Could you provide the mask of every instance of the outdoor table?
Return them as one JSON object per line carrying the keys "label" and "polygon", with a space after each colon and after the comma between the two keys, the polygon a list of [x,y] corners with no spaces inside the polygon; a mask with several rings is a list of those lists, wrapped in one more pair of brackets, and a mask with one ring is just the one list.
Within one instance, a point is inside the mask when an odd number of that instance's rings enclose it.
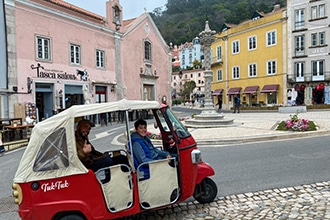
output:
{"label": "outdoor table", "polygon": [[9,130],[11,131],[10,134],[10,139],[11,141],[23,139],[24,138],[23,131],[24,131],[29,128],[33,128],[35,126],[32,124],[24,124],[22,125],[10,125],[4,126],[4,128]]}
{"label": "outdoor table", "polygon": [[12,124],[13,121],[18,121],[21,125],[22,123],[22,119],[20,118],[0,118],[0,126],[3,126]]}

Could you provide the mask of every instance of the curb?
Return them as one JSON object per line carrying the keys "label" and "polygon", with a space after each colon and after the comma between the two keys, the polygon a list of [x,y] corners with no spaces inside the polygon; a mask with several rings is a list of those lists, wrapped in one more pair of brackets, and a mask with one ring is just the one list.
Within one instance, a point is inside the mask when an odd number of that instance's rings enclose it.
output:
{"label": "curb", "polygon": [[295,138],[308,137],[313,137],[318,136],[329,135],[330,134],[330,130],[325,130],[321,131],[317,131],[299,132],[295,132],[293,131],[287,134],[282,134],[284,133],[278,134],[264,135],[249,137],[238,138],[234,139],[235,138],[214,139],[204,140],[206,139],[195,139],[198,145],[222,145],[235,144],[239,144],[255,142],[273,140],[283,140]]}

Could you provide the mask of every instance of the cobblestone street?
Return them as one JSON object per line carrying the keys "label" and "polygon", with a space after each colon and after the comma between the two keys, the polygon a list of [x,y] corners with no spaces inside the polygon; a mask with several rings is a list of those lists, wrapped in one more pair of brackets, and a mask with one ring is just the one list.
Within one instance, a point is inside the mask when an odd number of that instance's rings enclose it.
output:
{"label": "cobblestone street", "polygon": [[[170,208],[165,209],[153,212],[147,212],[136,216],[136,219],[161,219],[208,220],[227,220],[240,219],[245,220],[266,219],[274,219],[289,220],[293,219],[312,220],[317,220],[330,219],[330,181],[327,182],[269,190],[254,192],[223,197],[221,197],[212,203],[203,205],[196,202],[181,203]],[[132,217],[127,219],[133,219]]]}

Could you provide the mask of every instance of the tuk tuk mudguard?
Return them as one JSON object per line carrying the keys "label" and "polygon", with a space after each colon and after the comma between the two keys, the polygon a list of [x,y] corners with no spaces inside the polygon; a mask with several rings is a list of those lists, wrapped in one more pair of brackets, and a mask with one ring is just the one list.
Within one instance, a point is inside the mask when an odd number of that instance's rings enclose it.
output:
{"label": "tuk tuk mudguard", "polygon": [[196,184],[200,184],[204,178],[211,176],[213,176],[215,173],[213,168],[208,164],[204,162],[197,164],[197,171]]}

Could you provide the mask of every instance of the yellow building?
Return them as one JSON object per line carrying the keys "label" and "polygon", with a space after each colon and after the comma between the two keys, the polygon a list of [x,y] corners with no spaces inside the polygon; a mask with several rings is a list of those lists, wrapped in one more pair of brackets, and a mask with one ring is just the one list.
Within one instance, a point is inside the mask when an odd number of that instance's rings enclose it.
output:
{"label": "yellow building", "polygon": [[221,33],[217,34],[214,42],[211,46],[212,52],[212,62],[213,82],[211,86],[215,103],[216,105],[218,96],[219,94],[223,101],[222,109],[230,109],[233,105],[233,96],[238,95],[243,106],[278,105],[285,105],[287,102],[287,44],[286,40],[287,30],[287,17],[285,8],[280,8],[276,5],[273,11],[267,14],[255,12],[251,20],[247,21],[235,26],[224,25]]}

